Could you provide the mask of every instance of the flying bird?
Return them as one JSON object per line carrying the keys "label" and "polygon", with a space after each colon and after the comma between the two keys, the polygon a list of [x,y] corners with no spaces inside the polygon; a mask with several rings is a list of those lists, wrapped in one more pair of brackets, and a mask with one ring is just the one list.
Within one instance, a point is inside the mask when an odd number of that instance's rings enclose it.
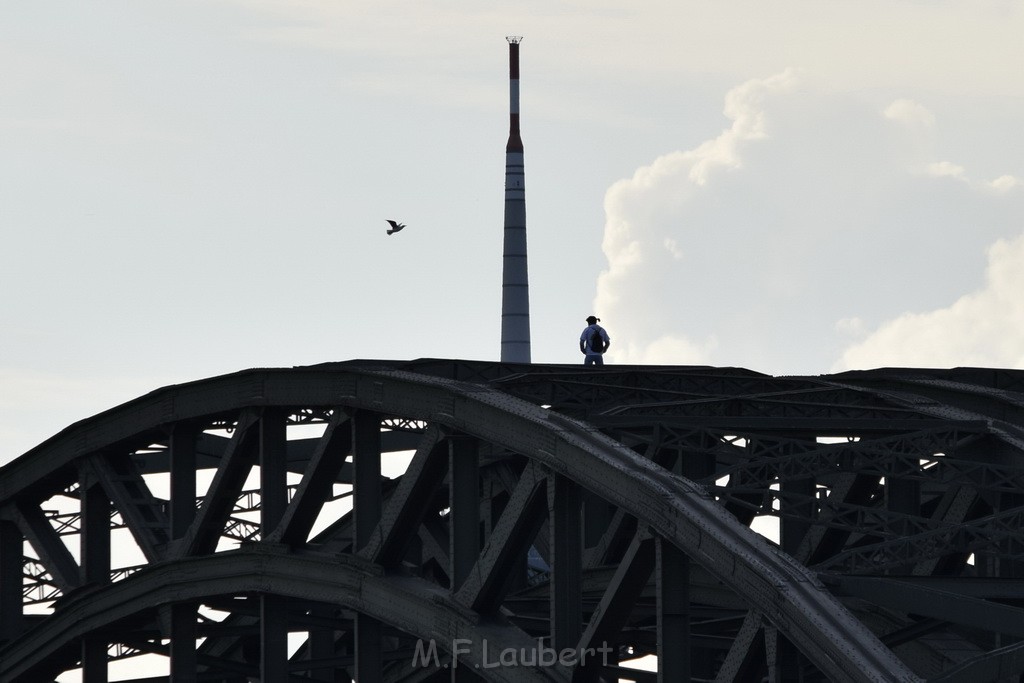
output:
{"label": "flying bird", "polygon": [[392,227],[392,229],[387,230],[387,234],[390,235],[401,230],[405,227],[405,224],[397,223],[393,220],[386,220]]}

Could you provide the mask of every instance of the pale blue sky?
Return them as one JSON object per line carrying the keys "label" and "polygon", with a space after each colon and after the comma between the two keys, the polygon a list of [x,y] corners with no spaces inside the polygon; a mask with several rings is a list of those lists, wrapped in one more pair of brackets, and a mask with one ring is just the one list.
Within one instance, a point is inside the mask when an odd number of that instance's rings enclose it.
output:
{"label": "pale blue sky", "polygon": [[[585,315],[599,314],[615,339],[609,361],[738,365],[769,373],[822,373],[845,367],[971,364],[1024,367],[1024,165],[1023,8],[1010,1],[541,2],[131,1],[99,0],[0,4],[0,462],[9,460],[70,423],[161,386],[257,366],[287,366],[355,358],[498,357],[502,191],[508,102],[506,34],[522,35],[522,127],[525,146],[534,361],[575,363]],[[399,235],[385,235],[387,217],[410,225]]]}

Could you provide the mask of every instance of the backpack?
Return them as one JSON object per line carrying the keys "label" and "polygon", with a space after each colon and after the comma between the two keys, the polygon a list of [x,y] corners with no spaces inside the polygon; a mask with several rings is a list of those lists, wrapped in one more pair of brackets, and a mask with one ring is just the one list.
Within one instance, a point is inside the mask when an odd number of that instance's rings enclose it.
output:
{"label": "backpack", "polygon": [[603,353],[605,350],[605,344],[599,328],[595,328],[591,333],[589,344],[591,352],[596,353]]}

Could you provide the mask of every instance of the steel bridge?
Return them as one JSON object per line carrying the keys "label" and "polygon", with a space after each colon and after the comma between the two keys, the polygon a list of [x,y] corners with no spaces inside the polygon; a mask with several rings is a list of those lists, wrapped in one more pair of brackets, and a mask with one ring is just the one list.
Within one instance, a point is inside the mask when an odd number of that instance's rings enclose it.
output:
{"label": "steel bridge", "polygon": [[[1024,372],[992,369],[888,369],[810,377],[773,377],[742,369],[680,366],[580,367],[424,359],[415,361],[355,361],[297,368],[257,369],[166,387],[68,427],[0,470],[0,681],[359,681],[717,681],[1021,681],[1024,663]],[[643,657],[655,671],[633,668]]]}

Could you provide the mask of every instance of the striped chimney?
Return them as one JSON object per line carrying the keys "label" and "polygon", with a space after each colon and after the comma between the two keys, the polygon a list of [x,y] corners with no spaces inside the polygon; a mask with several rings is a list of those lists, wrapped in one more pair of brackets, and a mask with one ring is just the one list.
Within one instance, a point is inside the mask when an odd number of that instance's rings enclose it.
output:
{"label": "striped chimney", "polygon": [[502,297],[501,344],[501,362],[531,363],[527,254],[523,142],[520,135],[519,88],[519,50],[520,36],[509,36],[510,82],[510,130],[506,150],[504,233]]}

